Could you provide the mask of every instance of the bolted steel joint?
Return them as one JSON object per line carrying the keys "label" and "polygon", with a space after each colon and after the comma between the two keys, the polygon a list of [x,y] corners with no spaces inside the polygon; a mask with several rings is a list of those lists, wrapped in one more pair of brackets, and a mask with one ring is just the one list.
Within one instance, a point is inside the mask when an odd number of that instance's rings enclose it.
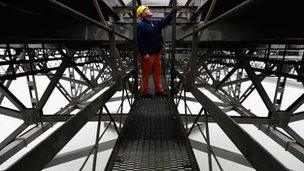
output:
{"label": "bolted steel joint", "polygon": [[279,127],[283,127],[287,126],[288,123],[290,118],[288,112],[282,111],[277,111],[277,113],[278,117],[273,118],[274,124],[274,125]]}
{"label": "bolted steel joint", "polygon": [[41,119],[39,111],[38,111],[35,109],[25,109],[21,111],[21,113],[23,117],[23,119],[28,125],[33,124],[40,122],[41,122]]}

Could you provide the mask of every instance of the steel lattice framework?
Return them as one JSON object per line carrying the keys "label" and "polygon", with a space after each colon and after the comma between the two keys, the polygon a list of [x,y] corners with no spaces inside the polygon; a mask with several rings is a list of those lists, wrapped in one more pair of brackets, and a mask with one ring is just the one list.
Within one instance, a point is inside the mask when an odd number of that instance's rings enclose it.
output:
{"label": "steel lattice framework", "polygon": [[[25,35],[15,32],[16,24],[7,20],[9,26],[1,28],[0,41],[0,114],[22,120],[20,125],[0,143],[0,166],[46,132],[58,122],[64,122],[61,126],[52,132],[38,144],[12,164],[7,170],[40,170],[84,157],[87,157],[79,170],[83,169],[90,156],[93,156],[92,170],[96,170],[97,153],[114,148],[115,140],[100,142],[106,131],[112,126],[119,136],[128,112],[124,112],[124,108],[132,106],[134,99],[140,98],[138,59],[137,38],[136,31],[136,6],[143,3],[139,0],[134,0],[126,5],[123,0],[114,1],[101,1],[93,0],[90,5],[81,3],[50,0],[43,2],[31,0],[30,3],[0,0],[0,14],[12,14],[13,18],[25,14],[24,20],[39,21],[44,18],[50,21],[58,21],[59,25],[64,25],[66,20],[68,26],[59,34],[56,28],[41,28],[45,33],[35,33],[35,27],[31,24],[25,27]],[[207,153],[209,170],[213,169],[212,160],[215,160],[220,170],[224,170],[218,157],[246,166],[260,170],[275,169],[288,169],[253,138],[255,137],[243,130],[240,124],[249,124],[254,126],[302,162],[304,162],[304,139],[289,125],[294,122],[304,120],[304,113],[300,109],[304,102],[303,93],[286,108],[282,107],[283,98],[286,98],[286,88],[289,80],[300,83],[300,90],[304,85],[304,40],[299,33],[300,28],[290,29],[298,24],[290,20],[291,26],[283,26],[269,36],[267,31],[278,25],[266,24],[266,19],[255,11],[259,6],[262,14],[272,3],[259,0],[242,0],[231,2],[216,0],[196,1],[188,0],[174,16],[171,27],[163,34],[167,42],[163,52],[163,64],[164,83],[168,88],[177,107],[183,107],[182,118],[188,137],[196,127],[204,137],[204,141],[190,140],[193,148]],[[77,133],[87,122],[97,122],[95,145],[56,155]],[[216,123],[240,151],[243,155],[213,146],[210,142],[209,123]],[[55,113],[45,113],[43,110],[51,95],[57,89],[68,103]],[[265,117],[253,112],[243,104],[254,95],[256,91],[268,113]],[[29,94],[30,106],[23,103],[10,87],[14,82],[26,78],[27,88],[24,92]],[[176,0],[171,0],[167,6],[158,6],[150,7],[157,13],[166,13],[176,8]],[[274,97],[270,96],[262,82],[269,78],[275,80]],[[38,93],[38,85],[36,81],[39,76],[50,80],[42,95]],[[260,21],[260,25],[264,24],[265,29],[255,28],[251,30],[246,17]],[[221,39],[212,39],[213,32],[207,29],[223,30]],[[249,32],[247,36],[232,27],[234,23]],[[190,106],[193,102],[201,109],[196,114]],[[109,108],[109,102],[116,102],[120,104],[114,109]],[[76,25],[80,27],[76,31],[79,35],[69,34]],[[206,93],[208,91],[220,100],[212,100]],[[14,108],[5,106],[5,99],[13,104]],[[296,3],[286,5],[286,8],[297,7]],[[107,124],[100,134],[102,121]],[[296,17],[296,12],[290,12],[289,17]],[[284,8],[284,4],[278,3],[278,8]],[[40,10],[43,6],[47,10]],[[201,129],[204,124],[205,130]]]}

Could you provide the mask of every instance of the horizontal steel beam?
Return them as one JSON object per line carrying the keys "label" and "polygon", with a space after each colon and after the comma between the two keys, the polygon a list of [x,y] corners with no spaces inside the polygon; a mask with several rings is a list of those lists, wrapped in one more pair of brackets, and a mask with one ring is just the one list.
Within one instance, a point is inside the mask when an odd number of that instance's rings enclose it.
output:
{"label": "horizontal steel beam", "polygon": [[[191,21],[179,20],[177,19],[176,25],[186,26],[198,24],[199,23],[195,21]],[[113,22],[113,24],[122,25],[133,25],[133,22],[123,21],[115,21],[117,22]]]}
{"label": "horizontal steel beam", "polygon": [[[65,122],[69,120],[70,119],[76,115],[44,115],[42,116],[41,117],[42,121],[45,122]],[[110,115],[114,117],[113,118],[117,117],[118,116],[122,116],[121,120],[122,119],[124,121],[128,115],[129,114],[125,113],[123,114],[112,114]],[[107,113],[102,113],[103,116],[106,116],[101,118],[101,121],[111,121],[109,117],[105,117],[109,114]],[[89,121],[98,121],[98,115],[93,115],[95,116],[91,117]]]}
{"label": "horizontal steel beam", "polygon": [[[271,119],[266,117],[255,117],[237,116],[230,116],[236,123],[241,124],[267,124],[269,123]],[[43,122],[65,122],[74,116],[75,115],[42,115],[41,118]],[[187,117],[187,122],[191,123],[192,121],[193,123],[197,115],[195,114],[190,115],[180,114],[180,118],[181,117],[183,121],[185,121]],[[124,114],[111,114],[114,118],[120,116],[122,116],[122,121],[126,121],[125,120],[128,115],[127,113],[122,113]],[[91,121],[98,121],[98,115],[94,115],[90,120]],[[214,119],[212,117],[208,116],[208,122],[213,123],[215,123]],[[102,117],[101,120],[102,121],[111,121],[110,118],[106,117]],[[202,117],[201,116],[198,120],[198,122],[204,122],[204,118]],[[108,115],[106,114],[108,113],[103,113],[104,116]]]}
{"label": "horizontal steel beam", "polygon": [[[149,6],[149,9],[154,13],[167,13],[171,12],[173,7],[167,6]],[[113,10],[117,13],[129,13],[134,9],[130,6],[124,6],[126,7],[116,6],[118,7],[113,7]],[[195,6],[181,6],[180,5],[181,9],[177,11],[179,12],[186,13],[192,13],[198,8]]]}
{"label": "horizontal steel beam", "polygon": [[[192,97],[188,97],[188,96],[185,97],[181,96],[181,99],[184,100],[192,102],[198,102],[196,98]],[[227,107],[231,105],[229,104],[225,104],[227,103],[213,101],[215,105],[216,104],[218,106],[223,107]]]}
{"label": "horizontal steel beam", "polygon": [[[230,116],[231,119],[235,122],[239,124],[268,124],[270,121],[270,119],[266,117],[255,117],[237,116]],[[181,114],[181,116],[182,120],[186,120],[187,117],[187,121],[191,123],[192,122],[194,121],[197,115],[189,115],[187,116],[183,114]],[[208,116],[208,122],[212,123],[216,123],[216,122],[209,114]],[[205,116],[203,116],[198,119],[198,122],[205,122]]]}

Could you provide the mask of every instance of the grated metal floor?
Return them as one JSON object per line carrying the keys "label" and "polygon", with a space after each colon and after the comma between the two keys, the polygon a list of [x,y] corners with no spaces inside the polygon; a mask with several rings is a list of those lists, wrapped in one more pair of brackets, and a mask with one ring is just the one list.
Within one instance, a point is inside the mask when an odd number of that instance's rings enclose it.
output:
{"label": "grated metal floor", "polygon": [[130,114],[115,145],[105,170],[199,170],[197,163],[188,139],[185,135],[181,121],[178,115],[178,112],[173,101],[167,98],[155,98],[136,100],[130,112]]}

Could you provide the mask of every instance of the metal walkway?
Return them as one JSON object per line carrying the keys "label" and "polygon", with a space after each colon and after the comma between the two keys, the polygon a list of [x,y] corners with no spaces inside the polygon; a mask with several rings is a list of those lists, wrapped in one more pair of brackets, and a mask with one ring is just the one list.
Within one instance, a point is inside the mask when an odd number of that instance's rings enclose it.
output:
{"label": "metal walkway", "polygon": [[150,99],[140,99],[135,101],[132,107],[129,115],[113,150],[105,170],[199,170],[196,160],[188,139],[185,135],[182,123],[172,99],[166,98],[152,98]]}

